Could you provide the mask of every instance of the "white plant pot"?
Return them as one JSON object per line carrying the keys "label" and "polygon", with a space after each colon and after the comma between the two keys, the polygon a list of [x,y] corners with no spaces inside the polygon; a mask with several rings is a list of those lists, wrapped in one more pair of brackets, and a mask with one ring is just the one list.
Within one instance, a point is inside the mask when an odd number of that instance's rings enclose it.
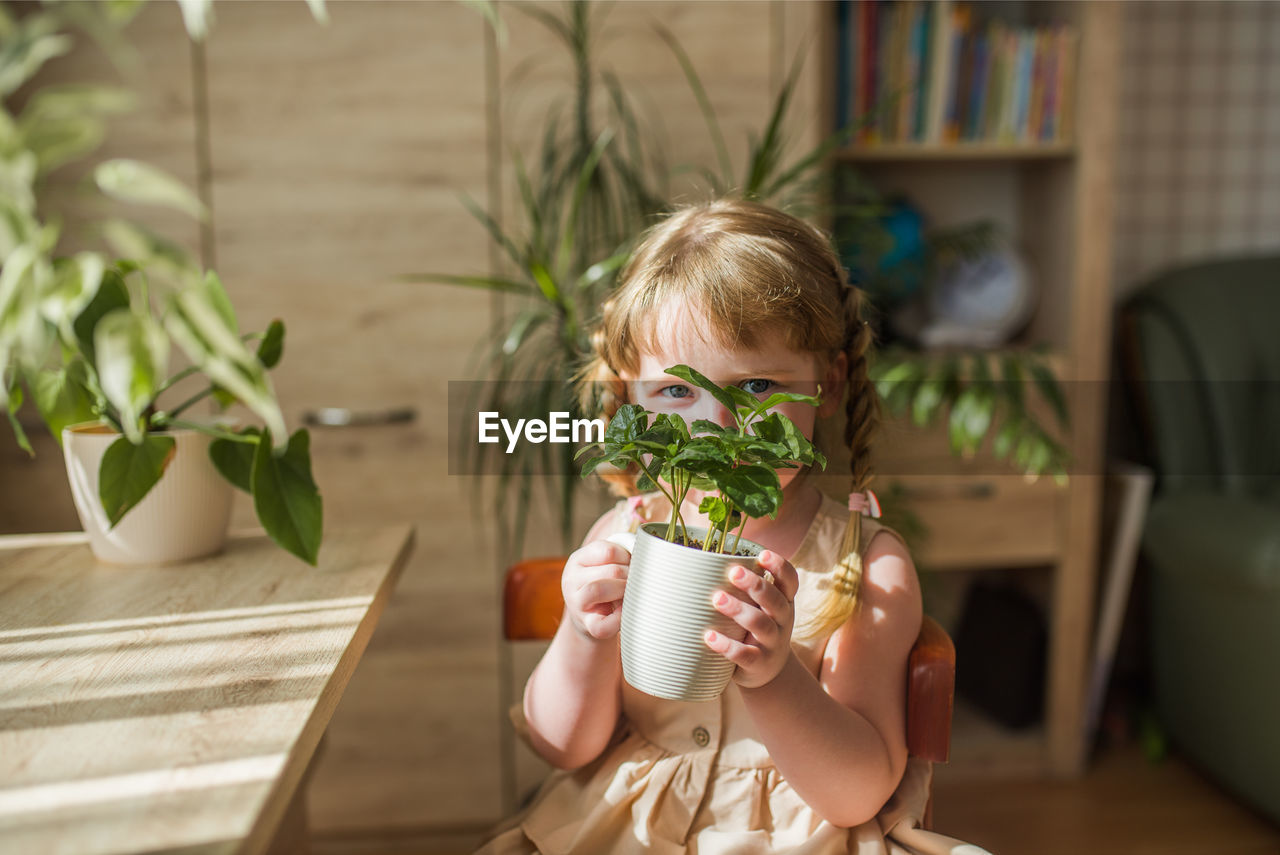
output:
{"label": "white plant pot", "polygon": [[[745,539],[738,541],[739,550],[751,553],[749,557],[706,552],[664,540],[667,522],[643,524],[636,534],[619,534],[608,538],[632,552],[622,607],[620,642],[624,679],[635,689],[660,698],[691,702],[713,700],[722,694],[736,666],[705,644],[704,635],[708,628],[741,641],[746,631],[711,605],[714,592],[721,589],[733,596],[737,591],[726,575],[731,567],[739,564],[757,572],[757,557],[764,547]],[[688,527],[689,534],[699,540],[705,536],[706,528]]]}
{"label": "white plant pot", "polygon": [[161,477],[144,498],[111,529],[99,496],[99,476],[101,461],[108,447],[122,435],[97,424],[72,426],[63,430],[63,450],[75,506],[94,555],[101,561],[116,564],[142,564],[182,562],[216,553],[225,545],[230,518],[233,486],[220,475],[208,456],[211,437],[195,430],[176,430],[163,433],[175,439],[175,452]]}

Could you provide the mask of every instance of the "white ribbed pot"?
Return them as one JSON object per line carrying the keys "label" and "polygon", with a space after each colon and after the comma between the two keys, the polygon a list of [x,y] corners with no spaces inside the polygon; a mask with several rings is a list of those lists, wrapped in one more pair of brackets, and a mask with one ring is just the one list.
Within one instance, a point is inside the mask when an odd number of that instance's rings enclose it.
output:
{"label": "white ribbed pot", "polygon": [[101,461],[108,447],[122,435],[99,423],[70,426],[63,431],[63,450],[76,509],[94,555],[102,562],[125,565],[182,562],[216,553],[225,546],[231,511],[233,486],[217,472],[208,454],[212,437],[194,430],[175,430],[162,433],[175,439],[174,454],[160,479],[143,498],[111,529],[99,496],[99,476]]}
{"label": "white ribbed pot", "polygon": [[[624,679],[634,688],[660,698],[690,702],[712,700],[722,695],[736,666],[705,644],[704,635],[708,628],[741,641],[746,631],[711,605],[714,592],[720,589],[734,596],[737,590],[728,579],[729,568],[739,564],[758,573],[757,557],[764,547],[743,538],[738,549],[750,556],[715,554],[664,540],[667,522],[643,524],[637,533],[619,533],[608,538],[632,552],[622,607],[620,642]],[[700,541],[706,534],[706,528],[688,527],[689,534]]]}

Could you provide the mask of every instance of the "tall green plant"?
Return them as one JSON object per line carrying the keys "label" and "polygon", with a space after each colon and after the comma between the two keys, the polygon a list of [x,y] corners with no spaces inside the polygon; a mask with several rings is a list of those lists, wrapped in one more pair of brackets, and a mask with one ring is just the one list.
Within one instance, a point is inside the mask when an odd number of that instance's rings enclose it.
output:
{"label": "tall green plant", "polygon": [[[504,294],[503,313],[473,355],[470,375],[489,381],[470,385],[461,412],[498,411],[511,418],[545,418],[549,412],[569,412],[574,419],[595,415],[583,411],[569,381],[591,350],[587,331],[630,251],[631,243],[666,203],[666,171],[661,150],[652,140],[618,77],[599,63],[598,49],[606,8],[587,3],[571,3],[558,16],[538,7],[516,7],[566,48],[572,82],[568,97],[549,108],[533,153],[511,149],[509,163],[519,198],[515,211],[501,219],[468,197],[463,204],[487,232],[500,254],[499,270],[488,276],[462,276],[434,273],[410,274],[404,279],[486,290]],[[577,486],[571,446],[526,443],[509,454],[497,446],[467,443],[469,424],[454,432],[461,439],[451,452],[466,471],[498,474],[492,492],[502,555],[513,557],[524,540],[535,479],[549,475],[550,497],[566,547],[573,538],[573,515]],[[487,479],[476,479],[478,499]]]}

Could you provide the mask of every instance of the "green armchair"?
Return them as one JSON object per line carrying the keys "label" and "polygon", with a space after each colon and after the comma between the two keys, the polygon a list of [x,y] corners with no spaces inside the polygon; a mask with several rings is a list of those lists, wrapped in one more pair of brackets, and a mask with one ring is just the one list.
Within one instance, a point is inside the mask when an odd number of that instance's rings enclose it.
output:
{"label": "green armchair", "polygon": [[1169,734],[1187,756],[1246,801],[1280,823],[1280,255],[1208,262],[1167,273],[1143,286],[1124,306],[1120,318],[1125,365],[1158,483],[1142,536],[1142,549],[1150,573],[1149,604],[1151,655],[1156,706]]}

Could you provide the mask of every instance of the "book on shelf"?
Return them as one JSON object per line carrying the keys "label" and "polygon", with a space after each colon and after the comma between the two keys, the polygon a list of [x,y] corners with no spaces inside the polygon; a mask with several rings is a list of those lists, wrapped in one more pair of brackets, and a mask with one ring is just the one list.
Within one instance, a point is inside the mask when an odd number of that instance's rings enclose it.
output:
{"label": "book on shelf", "polygon": [[1017,25],[981,12],[985,7],[949,0],[841,0],[837,9],[836,118],[838,128],[854,126],[853,142],[859,146],[893,143],[932,144],[974,142],[1029,144],[1070,141],[1078,39],[1077,29],[1067,24]]}

